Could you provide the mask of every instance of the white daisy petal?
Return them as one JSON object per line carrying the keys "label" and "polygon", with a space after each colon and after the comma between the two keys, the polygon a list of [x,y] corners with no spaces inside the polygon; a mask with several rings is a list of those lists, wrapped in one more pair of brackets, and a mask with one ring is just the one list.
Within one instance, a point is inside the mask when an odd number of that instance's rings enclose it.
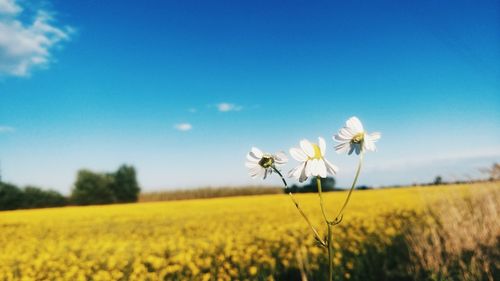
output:
{"label": "white daisy petal", "polygon": [[321,159],[315,159],[315,172],[316,176],[320,176],[321,172]]}
{"label": "white daisy petal", "polygon": [[266,179],[264,177],[266,173],[266,169],[262,168],[259,172],[257,176],[260,178]]}
{"label": "white daisy petal", "polygon": [[306,161],[308,158],[306,154],[300,149],[296,148],[291,148],[289,151],[291,156],[297,161],[302,162]]}
{"label": "white daisy petal", "polygon": [[310,142],[307,140],[305,139],[300,141],[300,146],[307,156],[311,157],[311,158],[315,156],[314,148]]}
{"label": "white daisy petal", "polygon": [[291,178],[296,178],[295,175],[295,174],[299,168],[301,166],[299,165],[300,166],[295,167],[288,172],[288,177]]}
{"label": "white daisy petal", "polygon": [[325,138],[319,137],[318,140],[318,142],[322,158],[325,154],[326,150],[326,143],[324,139]]}
{"label": "white daisy petal", "polygon": [[313,159],[313,160],[309,162],[311,162],[311,166],[310,170],[311,172],[311,176],[319,176],[319,160],[317,159]]}
{"label": "white daisy petal", "polygon": [[275,162],[278,164],[284,164],[289,161],[288,160],[288,159],[285,153],[281,151],[279,152],[277,152],[275,156],[274,154]]}
{"label": "white daisy petal", "polygon": [[250,169],[249,170],[249,175],[254,178],[258,176],[264,169],[262,167],[258,166],[254,167]]}
{"label": "white daisy petal", "polygon": [[261,166],[257,163],[253,162],[246,162],[245,165],[247,168],[253,168],[257,166]]}
{"label": "white daisy petal", "polygon": [[246,158],[248,161],[257,163],[257,162],[261,160],[259,158],[255,158],[257,157],[251,152],[247,154],[246,157]]}
{"label": "white daisy petal", "polygon": [[259,160],[263,157],[262,156],[258,157],[255,153],[254,155],[254,152],[249,152],[249,154],[248,155],[253,158],[257,159],[257,161],[261,161]]}
{"label": "white daisy petal", "polygon": [[300,165],[289,171],[288,176],[292,178],[299,179],[301,174],[302,174],[305,167],[305,163],[306,162],[300,164]]}
{"label": "white daisy petal", "polygon": [[374,132],[370,134],[366,134],[365,137],[366,138],[367,138],[373,141],[374,142],[380,139],[381,137],[381,133],[379,132]]}
{"label": "white daisy petal", "polygon": [[315,176],[320,176],[321,172],[321,167],[320,169],[321,164],[321,160],[319,159],[315,159],[314,169],[315,171]]}
{"label": "white daisy petal", "polygon": [[365,139],[363,145],[365,150],[370,151],[375,151],[376,149],[376,148],[374,143],[375,142],[370,139]]}
{"label": "white daisy petal", "polygon": [[342,142],[351,141],[349,140],[353,137],[348,137],[343,134],[337,133],[339,134],[334,135],[333,140],[337,142]]}
{"label": "white daisy petal", "polygon": [[330,175],[335,175],[337,173],[338,169],[338,167],[334,165],[326,159],[324,159],[326,168],[328,173],[332,174]]}
{"label": "white daisy petal", "polygon": [[359,133],[364,131],[363,125],[357,117],[353,116],[346,121],[346,127],[350,128],[352,129],[354,133]]}
{"label": "white daisy petal", "polygon": [[306,161],[304,166],[304,173],[307,177],[308,176],[308,172],[310,164],[309,162],[311,161]]}
{"label": "white daisy petal", "polygon": [[251,151],[258,159],[259,157],[259,159],[263,157],[263,152],[259,149],[255,147],[252,147]]}
{"label": "white daisy petal", "polygon": [[319,176],[323,178],[326,178],[327,175],[327,171],[325,163],[322,158],[319,160],[318,161],[317,167],[319,174]]}
{"label": "white daisy petal", "polygon": [[307,164],[309,163],[305,162],[303,164],[303,168],[301,169],[301,173],[299,177],[299,182],[301,182],[301,183],[305,181],[308,177],[306,173]]}
{"label": "white daisy petal", "polygon": [[308,177],[312,176],[313,162],[313,160],[310,160],[306,162],[305,171],[305,175]]}
{"label": "white daisy petal", "polygon": [[346,143],[342,143],[335,146],[335,149],[337,153],[347,153],[349,151],[350,147],[350,142],[344,142]]}
{"label": "white daisy petal", "polygon": [[346,140],[351,140],[357,133],[353,131],[353,129],[352,128],[344,127],[339,130],[338,136],[343,139]]}

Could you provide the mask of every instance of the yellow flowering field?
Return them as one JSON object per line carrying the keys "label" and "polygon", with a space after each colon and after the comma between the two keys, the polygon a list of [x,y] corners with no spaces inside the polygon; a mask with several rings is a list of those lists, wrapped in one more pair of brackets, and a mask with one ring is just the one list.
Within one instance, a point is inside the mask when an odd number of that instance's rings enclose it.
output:
{"label": "yellow flowering field", "polygon": [[[271,195],[165,202],[11,211],[0,213],[0,280],[277,280],[291,280],[297,276],[309,276],[310,280],[317,280],[314,276],[321,276],[326,269],[325,251],[316,245],[307,225],[300,216],[287,195]],[[356,258],[365,250],[361,247],[369,238],[380,243],[397,235],[407,214],[420,212],[427,203],[452,195],[472,193],[476,188],[489,188],[476,185],[447,186],[355,191],[342,223],[334,228],[334,239],[336,280],[348,280],[355,267],[361,266]],[[323,230],[317,194],[295,195],[302,208],[319,228]],[[346,196],[345,192],[325,193],[326,210],[332,214],[337,211]]]}

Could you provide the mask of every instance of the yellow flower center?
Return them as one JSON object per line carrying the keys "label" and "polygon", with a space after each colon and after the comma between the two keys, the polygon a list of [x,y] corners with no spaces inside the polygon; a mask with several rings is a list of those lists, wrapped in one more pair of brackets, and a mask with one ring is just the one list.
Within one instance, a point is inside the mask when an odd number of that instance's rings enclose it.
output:
{"label": "yellow flower center", "polygon": [[260,159],[259,164],[260,166],[267,169],[268,168],[272,167],[272,166],[274,163],[274,159],[273,157],[268,155],[265,155]]}
{"label": "yellow flower center", "polygon": [[318,145],[314,144],[312,144],[314,151],[314,156],[312,158],[310,157],[308,158],[312,159],[321,159],[322,155],[321,156],[321,151]]}
{"label": "yellow flower center", "polygon": [[362,132],[357,134],[351,139],[351,143],[356,144],[362,143],[364,140],[364,133]]}

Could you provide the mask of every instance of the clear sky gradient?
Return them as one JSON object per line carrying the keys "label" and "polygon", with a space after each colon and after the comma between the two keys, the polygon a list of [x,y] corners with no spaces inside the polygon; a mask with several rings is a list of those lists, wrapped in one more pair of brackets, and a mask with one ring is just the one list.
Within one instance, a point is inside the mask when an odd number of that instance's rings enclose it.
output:
{"label": "clear sky gradient", "polygon": [[[328,142],[327,158],[339,167],[338,184],[345,186],[351,181],[356,162],[354,158],[334,153],[332,136],[351,115],[359,116],[368,131],[382,131],[377,152],[368,155],[360,184],[381,185],[431,181],[438,174],[449,180],[480,176],[478,169],[500,160],[500,9],[498,1],[67,1],[58,0],[35,5],[29,1],[0,0],[0,27],[11,26],[10,32],[0,36],[0,159],[3,179],[21,185],[32,184],[68,193],[80,167],[104,172],[114,170],[123,162],[137,167],[141,186],[147,190],[204,186],[259,184],[279,184],[277,177],[265,182],[250,179],[244,166],[246,153],[253,145],[267,151],[287,150],[304,138],[315,140],[320,135]],[[46,61],[32,59],[37,50],[15,55],[19,45],[9,44],[17,31],[11,22],[16,21],[28,29],[41,12],[51,15],[46,24],[62,32],[49,34],[45,28],[36,31],[52,40],[47,44],[37,43],[46,53],[36,53]],[[9,3],[21,9],[8,11]],[[32,62],[22,69],[24,58]],[[286,170],[296,166],[292,159]]]}

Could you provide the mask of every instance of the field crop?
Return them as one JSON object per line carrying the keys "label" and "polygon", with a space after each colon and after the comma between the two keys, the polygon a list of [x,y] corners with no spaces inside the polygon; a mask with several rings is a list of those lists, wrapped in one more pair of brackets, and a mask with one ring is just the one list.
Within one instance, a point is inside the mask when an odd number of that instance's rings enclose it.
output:
{"label": "field crop", "polygon": [[[287,195],[270,195],[164,202],[12,211],[0,213],[0,280],[286,280],[319,280],[324,277],[327,270],[325,251],[316,246],[309,229],[295,209]],[[484,192],[491,192],[498,187],[491,185],[473,185],[422,187],[360,191],[355,191],[342,223],[334,228],[334,248],[335,280],[363,279],[361,271],[376,276],[379,259],[373,253],[382,253],[404,230],[406,225],[419,222],[426,208],[441,199],[453,196],[465,197],[480,190]],[[319,228],[323,230],[317,194],[301,194],[296,196],[302,208]],[[326,210],[333,213],[344,200],[346,192],[325,193]],[[397,269],[397,265],[386,264],[391,260],[384,260],[383,270]]]}

